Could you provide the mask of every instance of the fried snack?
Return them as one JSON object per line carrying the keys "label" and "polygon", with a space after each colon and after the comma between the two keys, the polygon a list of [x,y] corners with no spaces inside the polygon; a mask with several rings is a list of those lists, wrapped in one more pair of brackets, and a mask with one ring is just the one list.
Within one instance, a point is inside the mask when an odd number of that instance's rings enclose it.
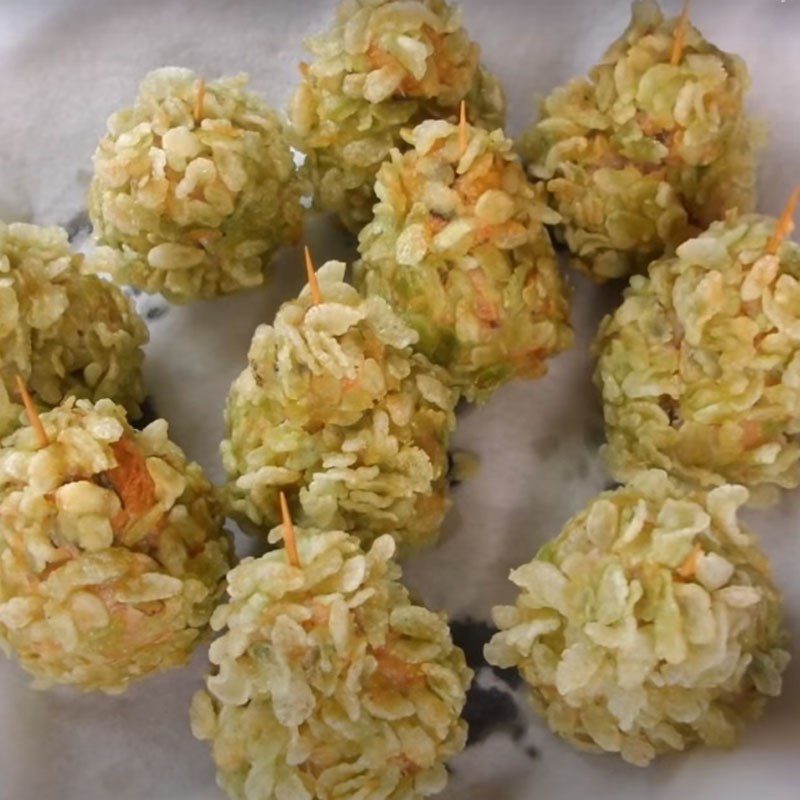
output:
{"label": "fried snack", "polygon": [[418,350],[448,371],[450,383],[471,400],[485,401],[497,387],[516,378],[536,378],[546,373],[548,358],[573,344],[568,297],[561,279],[550,238],[542,223],[559,219],[547,207],[541,190],[529,183],[510,142],[499,128],[490,133],[462,122],[459,126],[443,121],[426,121],[404,135],[411,148],[402,154],[396,149],[379,171],[376,190],[380,200],[373,221],[361,232],[357,283],[367,295],[381,295],[419,335]]}
{"label": "fried snack", "polygon": [[0,446],[0,645],[34,676],[38,688],[64,683],[85,691],[123,692],[133,680],[184,664],[206,632],[211,613],[224,590],[224,577],[233,560],[231,542],[222,528],[222,501],[197,464],[187,462],[183,452],[167,438],[167,423],[160,419],[139,432],[129,426],[122,408],[105,399],[96,403],[70,399],[39,417],[31,410],[31,426],[21,427]]}
{"label": "fried snack", "polygon": [[581,750],[617,752],[627,761],[643,767],[659,754],[699,745],[733,747],[743,726],[759,714],[767,697],[778,696],[789,655],[784,648],[779,594],[772,583],[768,561],[754,540],[737,522],[737,510],[748,498],[742,486],[722,485],[709,493],[677,486],[660,470],[642,473],[631,485],[602,494],[568,522],[557,538],[544,546],[535,559],[511,572],[511,579],[521,590],[515,606],[497,606],[492,614],[500,631],[485,648],[486,660],[499,667],[517,667],[530,687],[532,703],[553,731]]}
{"label": "fried snack", "polygon": [[517,146],[532,176],[545,182],[551,204],[562,217],[556,233],[569,249],[574,265],[599,282],[644,271],[650,261],[665,254],[734,208],[745,214],[755,205],[755,152],[762,136],[760,127],[747,117],[744,107],[750,80],[745,63],[738,57],[719,50],[688,23],[688,8],[678,20],[665,20],[655,1],[634,1],[630,26],[586,78],[579,78],[556,90],[543,102],[540,117],[521,137]]}
{"label": "fried snack", "polygon": [[22,402],[16,387],[17,375],[22,378],[36,399],[44,405],[55,406],[68,396],[91,399],[110,398],[123,405],[132,419],[140,415],[139,403],[144,399],[141,376],[143,357],[142,346],[148,342],[148,330],[128,299],[116,286],[95,276],[83,274],[83,256],[70,250],[66,231],[60,228],[0,222],[0,439],[21,424]]}
{"label": "fried snack", "polygon": [[418,335],[401,321],[382,298],[364,298],[344,281],[345,264],[330,261],[319,270],[317,288],[323,301],[315,304],[310,287],[280,307],[272,326],[262,325],[256,330],[248,356],[248,366],[232,386],[226,409],[227,435],[221,451],[229,479],[227,494],[233,512],[265,527],[280,521],[279,491],[289,494],[293,515],[310,527],[345,530],[368,542],[382,533],[392,533],[405,550],[429,544],[436,540],[447,505],[447,446],[454,423],[455,394],[446,386],[446,374],[412,349]]}
{"label": "fried snack", "polygon": [[654,262],[647,277],[635,275],[620,307],[602,322],[595,345],[598,361],[594,380],[602,394],[608,443],[604,453],[614,475],[623,481],[646,467],[662,468],[681,479],[709,487],[732,481],[751,487],[760,503],[773,499],[779,487],[791,488],[800,484],[800,248],[792,241],[783,241],[785,221],[757,215],[732,216],[679,247],[675,256]]}
{"label": "fried snack", "polygon": [[289,112],[293,144],[307,156],[302,172],[312,185],[315,208],[336,213],[348,228],[356,233],[372,216],[375,176],[392,149],[401,145],[400,130],[427,119],[456,118],[461,100],[467,99],[471,122],[491,129],[504,123],[506,101],[498,81],[480,65],[480,49],[463,28],[459,9],[441,0],[345,0],[339,5],[335,25],[328,31],[305,42],[315,58],[310,64],[301,64],[302,82],[291,100]]}
{"label": "fried snack", "polygon": [[191,721],[195,737],[210,742],[218,772],[218,784],[235,800],[298,798],[382,800],[417,800],[442,791],[447,780],[445,762],[465,746],[467,725],[459,718],[472,677],[462,651],[453,645],[445,616],[413,603],[399,581],[400,569],[391,559],[396,545],[389,535],[378,536],[365,554],[356,538],[341,532],[298,530],[295,556],[281,548],[256,559],[246,559],[228,575],[230,601],[215,612],[211,625],[223,635],[211,645],[212,673],[192,702]]}
{"label": "fried snack", "polygon": [[163,68],[146,75],[133,106],[112,114],[94,157],[94,174],[89,193],[89,212],[101,247],[91,262],[95,270],[108,272],[119,282],[152,293],[160,292],[176,303],[213,297],[260,285],[265,280],[272,257],[280,246],[296,242],[302,229],[301,188],[279,116],[258,97],[246,91],[246,75],[208,83],[187,69]]}

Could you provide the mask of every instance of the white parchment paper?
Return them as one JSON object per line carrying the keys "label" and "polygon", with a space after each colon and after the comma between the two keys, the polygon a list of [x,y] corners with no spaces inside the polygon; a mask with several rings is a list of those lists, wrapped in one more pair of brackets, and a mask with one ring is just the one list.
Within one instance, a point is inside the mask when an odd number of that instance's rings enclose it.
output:
{"label": "white parchment paper", "polygon": [[[131,101],[146,71],[167,64],[189,66],[209,77],[245,71],[252,75],[252,87],[277,107],[284,107],[295,81],[304,37],[328,24],[334,4],[320,0],[142,0],[133,3],[113,0],[0,0],[0,218],[66,225],[80,232],[91,156],[108,114]],[[442,546],[406,565],[407,580],[431,606],[445,608],[458,620],[487,620],[491,605],[512,599],[507,571],[533,554],[608,479],[596,455],[603,428],[586,348],[601,315],[617,301],[615,289],[600,290],[573,275],[578,347],[555,360],[547,379],[506,387],[485,407],[463,413],[454,444],[480,456],[481,471],[457,489]],[[61,690],[43,694],[31,691],[22,672],[10,662],[0,661],[0,800],[219,800],[209,753],[189,732],[187,707],[207,664],[203,649],[189,668],[145,681],[120,698],[85,696]],[[748,733],[741,748],[731,754],[703,751],[665,759],[644,771],[612,758],[581,755],[556,739],[527,711],[521,694],[507,703],[513,719],[456,759],[445,800],[519,800],[530,797],[570,800],[581,797],[668,800],[707,798],[796,800],[800,792],[800,658],[789,667],[784,695]],[[289,251],[278,260],[276,279],[268,289],[166,312],[156,299],[141,301],[152,332],[145,375],[156,412],[170,421],[173,437],[218,480],[222,476],[217,450],[222,431],[222,410],[229,383],[243,366],[248,341],[257,323],[271,320],[278,302],[294,293],[303,281],[298,253]],[[585,71],[628,22],[628,0],[463,0],[466,23],[508,91],[512,134],[531,118],[536,98],[570,77]],[[771,133],[760,170],[761,210],[776,214],[800,176],[800,81],[800,0],[695,0],[692,18],[711,41],[746,58],[753,78],[752,110],[769,121]],[[800,491],[769,511],[748,514],[752,527],[761,532],[785,595],[788,625],[795,641],[800,641]],[[310,244],[320,257],[351,257],[353,247],[328,221],[316,220],[309,229]],[[478,676],[489,704],[509,694],[491,694],[496,678],[486,669]],[[668,0],[668,13],[678,13],[678,0]]]}

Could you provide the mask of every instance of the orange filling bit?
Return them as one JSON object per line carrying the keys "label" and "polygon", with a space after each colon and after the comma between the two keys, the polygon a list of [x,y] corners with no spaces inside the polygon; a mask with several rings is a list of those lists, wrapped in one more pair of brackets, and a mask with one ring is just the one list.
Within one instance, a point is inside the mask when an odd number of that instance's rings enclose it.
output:
{"label": "orange filling bit", "polygon": [[373,654],[378,663],[378,670],[385,680],[398,690],[407,690],[424,681],[424,675],[418,666],[406,662],[389,653],[385,648],[374,650]]}
{"label": "orange filling bit", "polygon": [[150,510],[156,503],[156,495],[155,484],[147,468],[146,461],[131,439],[124,438],[111,445],[118,465],[105,473],[107,479],[120,498],[125,513],[128,518],[141,516]]}
{"label": "orange filling bit", "polygon": [[703,554],[703,550],[699,544],[695,544],[692,550],[682,564],[677,568],[676,573],[680,579],[688,582],[694,580],[699,559]]}

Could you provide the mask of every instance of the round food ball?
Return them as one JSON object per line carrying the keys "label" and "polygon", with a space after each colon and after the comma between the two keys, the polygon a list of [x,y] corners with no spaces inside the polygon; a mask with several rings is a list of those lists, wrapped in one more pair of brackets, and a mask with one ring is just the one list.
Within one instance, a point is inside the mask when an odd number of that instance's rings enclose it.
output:
{"label": "round food ball", "polygon": [[279,491],[288,493],[293,515],[311,527],[345,530],[368,542],[381,533],[392,533],[405,549],[434,543],[447,507],[447,447],[454,424],[455,393],[447,387],[445,374],[412,348],[418,338],[380,297],[364,298],[344,281],[345,264],[331,261],[320,268],[318,276],[323,302],[315,304],[307,287],[296,300],[283,303],[272,326],[260,325],[253,338],[246,368],[232,386],[227,405],[227,437],[222,446],[223,461],[229,476],[228,498],[233,511],[264,527],[280,522]]}
{"label": "round food ball", "polygon": [[[688,21],[665,20],[657,4],[649,0],[633,2],[632,20],[627,30],[589,74],[555,90],[543,103],[540,118],[522,136],[517,144],[532,176],[545,182],[551,204],[563,219],[556,231],[571,252],[573,264],[599,282],[645,271],[648,264],[735,208],[744,214],[755,205],[755,151],[761,135],[759,127],[746,116],[744,107],[750,79],[744,61],[709,44]],[[675,41],[683,34],[682,47]]]}
{"label": "round food ball", "polygon": [[608,442],[604,452],[614,476],[624,480],[646,467],[662,468],[681,479],[707,486],[733,482],[757,489],[761,502],[770,499],[778,487],[796,487],[800,482],[800,246],[785,240],[773,255],[769,244],[776,227],[774,218],[731,215],[726,221],[713,224],[706,233],[679,246],[676,255],[653,263],[648,277],[634,276],[621,306],[602,322],[595,346],[598,357],[595,381],[602,394]]}
{"label": "round food ball", "polygon": [[70,399],[40,417],[46,445],[33,427],[21,427],[0,446],[0,643],[33,677],[38,688],[64,683],[79,689],[118,693],[139,677],[185,664],[206,631],[211,613],[224,589],[224,577],[233,560],[231,544],[222,527],[222,502],[198,465],[187,461],[182,451],[167,438],[167,423],[159,419],[139,433],[127,424],[124,410],[107,399],[97,402]]}
{"label": "round food ball", "polygon": [[402,154],[396,149],[379,171],[376,189],[380,198],[373,221],[361,232],[357,282],[366,294],[382,296],[419,335],[418,349],[447,371],[451,384],[472,400],[486,400],[497,387],[513,379],[541,377],[547,370],[547,358],[572,345],[573,333],[569,323],[569,303],[550,238],[542,223],[558,219],[542,200],[542,192],[529,183],[510,142],[499,128],[490,133],[472,126],[460,127],[445,121],[426,121],[404,135],[411,148]]}
{"label": "round food ball", "polygon": [[445,761],[465,747],[467,725],[459,718],[472,677],[462,651],[453,645],[445,617],[413,603],[399,580],[400,570],[391,559],[396,545],[388,534],[377,538],[365,554],[356,539],[341,532],[298,531],[299,566],[289,565],[283,549],[243,562],[229,574],[229,603],[216,610],[211,625],[224,634],[211,645],[212,674],[207,679],[207,690],[196,693],[190,710],[193,735],[211,743],[220,786],[235,800],[294,798],[382,798],[386,800],[415,800],[441,791],[447,780]]}
{"label": "round food ball", "polygon": [[97,400],[107,397],[123,405],[132,418],[138,417],[144,395],[141,378],[141,368],[144,357],[142,347],[149,340],[146,327],[129,300],[116,286],[95,276],[82,273],[83,257],[70,250],[66,231],[60,228],[0,222],[0,439],[19,425],[22,406],[15,383],[17,375],[21,377],[37,400],[47,406],[55,406],[68,396]]}
{"label": "round food ball", "polygon": [[654,470],[640,474],[630,485],[600,495],[568,522],[558,537],[544,546],[535,559],[513,571],[510,578],[521,590],[515,606],[497,606],[492,613],[500,631],[484,649],[487,660],[498,667],[517,667],[529,685],[533,704],[552,730],[580,749],[619,753],[629,763],[645,766],[657,755],[699,744],[732,747],[745,723],[757,716],[766,699],[781,692],[781,675],[790,657],[783,646],[780,597],[772,582],[768,561],[753,539],[737,522],[737,510],[747,499],[746,488],[726,484],[707,493],[673,484],[663,471]]}
{"label": "round food ball", "polygon": [[100,142],[94,157],[94,174],[89,193],[89,213],[101,248],[92,263],[96,270],[109,272],[117,281],[151,293],[160,292],[175,302],[209,298],[262,284],[275,250],[298,239],[302,228],[301,194],[292,155],[279,118],[260,98],[246,91],[246,75],[206,83],[189,69],[165,68],[149,73],[142,82],[134,105],[109,117],[107,134]]}
{"label": "round food ball", "polygon": [[328,31],[306,42],[315,60],[301,66],[302,82],[291,100],[289,112],[293,144],[306,154],[303,172],[313,186],[315,208],[336,213],[346,227],[357,232],[371,217],[375,199],[374,184],[378,169],[393,148],[402,145],[400,130],[429,118],[456,118],[461,100],[467,100],[470,121],[491,128],[504,124],[505,98],[497,80],[480,65],[480,49],[463,28],[459,9],[439,0],[346,0],[339,5],[335,25]]}

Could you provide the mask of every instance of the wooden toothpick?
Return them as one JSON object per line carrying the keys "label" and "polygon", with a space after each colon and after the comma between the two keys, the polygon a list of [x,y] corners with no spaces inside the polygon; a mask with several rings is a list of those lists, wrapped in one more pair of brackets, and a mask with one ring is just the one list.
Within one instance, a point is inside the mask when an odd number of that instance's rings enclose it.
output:
{"label": "wooden toothpick", "polygon": [[308,280],[312,298],[312,304],[317,305],[322,304],[323,300],[321,291],[309,248],[306,245],[304,249],[305,263]]}
{"label": "wooden toothpick", "polygon": [[300,561],[297,547],[295,531],[289,510],[287,499],[285,494],[282,490],[279,495],[281,508],[283,531],[283,537],[288,560],[291,565],[295,567],[300,567]]}
{"label": "wooden toothpick", "polygon": [[797,204],[800,199],[800,186],[798,186],[792,192],[778,221],[774,232],[766,248],[767,253],[773,255],[777,254],[781,244],[786,237],[789,236],[794,229],[794,223],[793,218]]}
{"label": "wooden toothpick", "polygon": [[683,53],[685,38],[688,29],[690,17],[690,0],[685,0],[682,12],[675,29],[672,49],[670,59],[670,64],[674,66],[680,63]]}
{"label": "wooden toothpick", "polygon": [[459,122],[459,126],[458,130],[459,136],[459,140],[460,156],[463,156],[466,151],[468,144],[468,134],[466,108],[466,101],[462,100],[460,105]]}
{"label": "wooden toothpick", "polygon": [[199,125],[202,119],[204,110],[204,103],[206,87],[204,79],[201,76],[198,80],[198,87],[193,110],[193,115],[195,123]]}
{"label": "wooden toothpick", "polygon": [[49,439],[37,411],[32,399],[21,376],[17,373],[16,378],[16,385],[31,426],[35,431],[39,440],[40,447],[44,448],[50,444]]}

